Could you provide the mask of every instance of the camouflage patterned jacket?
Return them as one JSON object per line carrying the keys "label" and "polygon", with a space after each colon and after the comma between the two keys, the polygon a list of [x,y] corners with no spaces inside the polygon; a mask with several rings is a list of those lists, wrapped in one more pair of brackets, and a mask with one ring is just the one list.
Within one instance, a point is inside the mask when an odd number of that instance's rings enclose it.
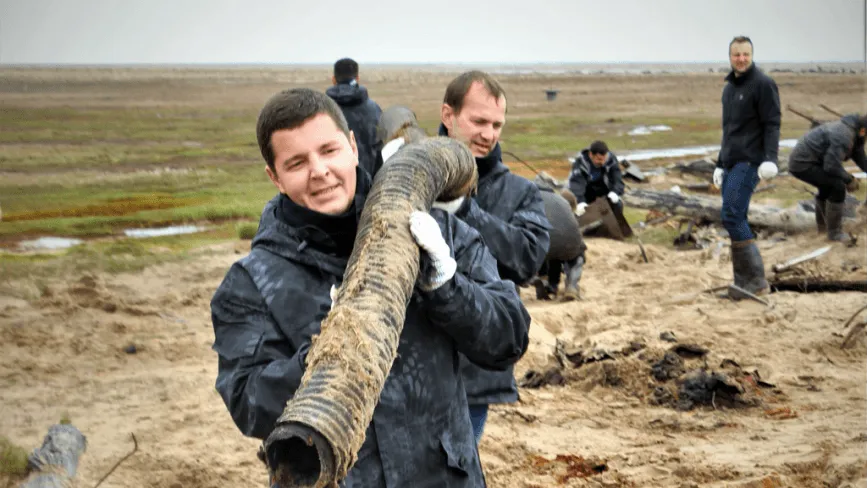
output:
{"label": "camouflage patterned jacket", "polygon": [[[499,279],[495,262],[476,231],[441,210],[432,211],[459,266],[457,275],[433,293],[416,290],[410,301],[394,364],[387,378],[356,463],[344,483],[345,487],[485,487],[469,418],[466,398],[459,368],[459,352],[487,368],[508,369],[527,350],[529,317],[512,283]],[[211,302],[218,365],[217,388],[238,428],[245,435],[263,439],[269,435],[288,401],[299,386],[312,336],[319,332],[320,324],[330,309],[329,287],[341,282],[348,259],[330,252],[326,241],[303,229],[289,226],[278,216],[280,195],[266,205],[250,254],[232,265]]]}

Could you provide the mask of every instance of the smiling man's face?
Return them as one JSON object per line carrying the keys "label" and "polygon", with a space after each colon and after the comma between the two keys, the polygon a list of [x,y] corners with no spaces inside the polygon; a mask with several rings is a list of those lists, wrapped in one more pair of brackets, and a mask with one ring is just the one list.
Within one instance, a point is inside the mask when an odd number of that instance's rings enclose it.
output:
{"label": "smiling man's face", "polygon": [[327,114],[319,113],[297,128],[277,130],[271,134],[271,144],[274,155],[274,169],[266,167],[267,174],[278,190],[288,196],[294,203],[320,213],[332,215],[343,213],[352,203],[356,188],[356,168],[358,164],[358,152],[352,131],[348,138]]}

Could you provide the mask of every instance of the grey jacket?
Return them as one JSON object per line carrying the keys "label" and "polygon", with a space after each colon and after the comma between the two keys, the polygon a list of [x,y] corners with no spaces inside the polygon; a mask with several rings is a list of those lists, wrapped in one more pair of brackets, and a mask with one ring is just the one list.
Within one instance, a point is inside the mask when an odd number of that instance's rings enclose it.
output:
{"label": "grey jacket", "polygon": [[793,173],[805,171],[814,166],[819,166],[827,173],[842,179],[847,183],[852,180],[852,175],[845,171],[842,165],[845,160],[852,159],[861,170],[867,171],[867,159],[864,147],[865,139],[858,136],[858,132],[861,128],[858,115],[852,114],[844,117],[840,120],[823,124],[812,129],[799,139],[789,158],[789,171]]}
{"label": "grey jacket", "polygon": [[[495,260],[486,249],[479,234],[459,220],[439,210],[432,211],[458,264],[458,274],[435,292],[416,291],[410,300],[395,362],[387,378],[358,459],[343,485],[348,488],[391,487],[481,487],[485,485],[474,440],[459,365],[459,352],[490,369],[508,369],[527,350],[529,317],[512,284],[498,277]],[[329,291],[332,284],[340,284],[348,259],[328,252],[313,233],[287,225],[275,215],[279,206],[276,198],[265,207],[250,254],[232,265],[212,299],[211,307],[218,364],[216,386],[238,428],[245,435],[263,439],[269,435],[285,405],[300,384],[308,349],[330,307]]]}

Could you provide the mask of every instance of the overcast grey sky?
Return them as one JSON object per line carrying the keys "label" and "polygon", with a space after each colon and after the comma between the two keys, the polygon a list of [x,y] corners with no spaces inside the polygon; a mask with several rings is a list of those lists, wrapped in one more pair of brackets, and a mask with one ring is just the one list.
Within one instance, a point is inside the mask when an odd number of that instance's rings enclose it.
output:
{"label": "overcast grey sky", "polygon": [[111,63],[328,63],[347,55],[363,63],[467,63],[620,62],[725,62],[728,41],[736,34],[746,34],[754,40],[756,61],[864,61],[864,0],[435,0],[429,1],[375,0],[0,0],[0,63],[98,64]]}

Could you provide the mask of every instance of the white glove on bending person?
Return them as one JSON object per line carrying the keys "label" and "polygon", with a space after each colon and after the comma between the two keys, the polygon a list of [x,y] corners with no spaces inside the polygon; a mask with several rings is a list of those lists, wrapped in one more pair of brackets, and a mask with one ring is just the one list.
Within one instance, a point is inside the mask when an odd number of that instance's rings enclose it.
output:
{"label": "white glove on bending person", "polygon": [[456,271],[457,263],[451,256],[451,251],[443,237],[438,222],[427,212],[414,211],[410,216],[410,231],[417,244],[428,255],[431,269],[430,273],[419,273],[418,282],[419,287],[425,291],[433,291],[452,279]]}
{"label": "white glove on bending person", "polygon": [[579,217],[583,215],[586,211],[586,207],[589,205],[585,202],[582,202],[577,204],[574,214]]}
{"label": "white glove on bending person", "polygon": [[620,199],[618,195],[614,192],[612,191],[607,194],[607,197],[612,204],[616,204],[618,203]]}

